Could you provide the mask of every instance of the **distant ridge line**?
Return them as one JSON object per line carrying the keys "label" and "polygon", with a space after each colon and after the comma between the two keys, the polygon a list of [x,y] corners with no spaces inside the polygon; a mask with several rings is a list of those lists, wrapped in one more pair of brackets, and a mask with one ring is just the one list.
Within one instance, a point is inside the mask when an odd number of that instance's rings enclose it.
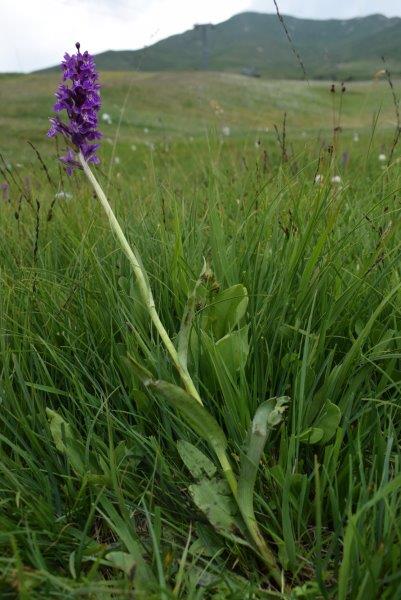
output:
{"label": "distant ridge line", "polygon": [[[254,12],[243,12],[209,28],[207,32],[207,60],[205,60],[205,37],[200,35],[199,27],[169,37],[139,50],[109,50],[96,55],[96,62],[99,70],[140,71],[185,71],[204,70],[225,71],[260,77],[299,79],[303,77],[299,62],[293,52],[277,15]],[[374,14],[350,19],[305,19],[282,15],[288,31],[310,79],[371,79],[382,67],[381,56],[385,57],[394,77],[401,76],[401,18]],[[39,71],[44,73],[57,67]]]}

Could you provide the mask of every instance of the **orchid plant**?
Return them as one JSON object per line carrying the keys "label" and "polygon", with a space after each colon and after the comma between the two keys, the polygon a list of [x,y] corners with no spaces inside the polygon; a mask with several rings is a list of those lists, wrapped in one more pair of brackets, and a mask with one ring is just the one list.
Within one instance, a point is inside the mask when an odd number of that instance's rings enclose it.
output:
{"label": "orchid plant", "polygon": [[[59,134],[63,136],[67,146],[66,154],[60,158],[69,176],[77,169],[83,170],[94,190],[108,218],[110,226],[129,262],[137,280],[143,303],[180,377],[182,387],[155,379],[153,375],[131,358],[132,365],[146,387],[159,395],[174,408],[198,435],[207,441],[215,453],[223,472],[228,487],[242,518],[236,521],[237,531],[243,532],[248,541],[242,542],[250,544],[264,561],[272,578],[279,587],[284,588],[283,574],[270,547],[262,535],[256,521],[253,504],[254,489],[258,467],[269,432],[282,421],[288,398],[269,399],[260,405],[251,424],[242,457],[238,477],[234,473],[227,451],[228,444],[224,431],[205,407],[187,366],[187,360],[191,323],[194,316],[194,307],[198,283],[189,299],[178,338],[178,349],[165,328],[158,314],[148,277],[137,249],[129,243],[117,219],[103,190],[89,166],[100,162],[97,152],[101,135],[98,126],[98,115],[101,105],[99,77],[93,57],[86,51],[82,53],[78,42],[75,55],[66,53],[62,62],[62,81],[56,93],[57,101],[53,107],[58,116],[50,118],[49,138]],[[197,463],[209,464],[208,459],[192,446],[188,452],[188,443],[181,443],[179,451],[186,465],[191,469],[195,452]],[[196,502],[204,488],[200,484],[193,486],[193,497]],[[206,483],[206,496],[216,480],[211,477]],[[203,269],[199,282],[207,277],[207,269]],[[64,111],[68,117],[64,122],[59,116]]]}

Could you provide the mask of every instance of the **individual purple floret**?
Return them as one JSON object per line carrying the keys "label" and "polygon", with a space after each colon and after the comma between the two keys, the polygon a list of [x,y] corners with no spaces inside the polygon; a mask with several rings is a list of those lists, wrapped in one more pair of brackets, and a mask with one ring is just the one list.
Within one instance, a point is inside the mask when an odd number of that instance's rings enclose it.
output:
{"label": "individual purple floret", "polygon": [[96,68],[93,57],[86,51],[82,54],[80,50],[80,44],[76,43],[77,53],[70,56],[67,52],[61,65],[63,73],[63,82],[71,81],[70,87],[64,83],[60,84],[55,95],[57,99],[53,109],[58,113],[65,110],[68,116],[68,123],[62,122],[58,116],[50,118],[51,125],[47,135],[52,138],[60,132],[72,148],[68,149],[65,156],[59,157],[65,166],[68,175],[72,174],[74,168],[80,168],[80,164],[77,159],[76,152],[81,151],[87,162],[98,164],[100,162],[96,152],[99,145],[92,142],[102,137],[98,129],[98,112],[101,106],[100,89]]}
{"label": "individual purple floret", "polygon": [[0,184],[0,189],[2,193],[2,196],[4,201],[8,201],[9,199],[9,184],[6,182]]}

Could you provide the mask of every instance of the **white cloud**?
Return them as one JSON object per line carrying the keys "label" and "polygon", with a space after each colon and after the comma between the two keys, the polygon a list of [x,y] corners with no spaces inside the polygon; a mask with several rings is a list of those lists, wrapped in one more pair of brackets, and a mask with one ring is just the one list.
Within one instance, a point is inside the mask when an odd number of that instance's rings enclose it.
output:
{"label": "white cloud", "polygon": [[[397,16],[401,15],[401,5],[400,0],[336,0],[336,3],[331,0],[277,0],[280,12],[284,14],[301,17],[318,19],[335,18],[341,19],[367,15],[375,13],[379,13],[389,16]],[[262,12],[275,12],[275,8],[273,0],[250,0],[250,9]]]}
{"label": "white cloud", "polygon": [[65,51],[73,50],[75,41],[80,41],[83,47],[94,53],[109,49],[133,49],[143,47],[165,37],[191,28],[195,22],[217,22],[228,19],[231,15],[246,9],[250,0],[204,0],[200,3],[196,0],[9,0],[1,0],[0,11],[0,21],[2,25],[2,34],[0,38],[0,71],[11,70],[19,70],[28,71],[57,63]]}

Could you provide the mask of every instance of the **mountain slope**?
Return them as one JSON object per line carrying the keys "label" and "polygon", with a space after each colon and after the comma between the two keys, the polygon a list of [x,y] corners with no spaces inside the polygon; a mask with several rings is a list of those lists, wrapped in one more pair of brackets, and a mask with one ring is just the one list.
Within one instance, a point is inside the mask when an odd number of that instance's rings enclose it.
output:
{"label": "mountain slope", "polygon": [[[248,12],[239,14],[222,23],[207,29],[207,59],[205,55],[205,46],[202,42],[202,32],[197,28],[170,37],[141,50],[131,51],[108,51],[97,55],[96,60],[100,70],[135,70],[152,71],[175,70],[195,70],[206,68],[211,70],[239,72],[252,69],[264,76],[279,78],[302,78],[302,71],[276,15]],[[324,20],[300,19],[288,16],[284,17],[286,26],[305,65],[308,77],[315,78],[349,79],[354,78],[371,78],[378,69],[382,68],[381,55],[385,56],[394,75],[401,73],[401,18],[388,18],[381,15],[372,15],[367,17],[344,20]]]}

